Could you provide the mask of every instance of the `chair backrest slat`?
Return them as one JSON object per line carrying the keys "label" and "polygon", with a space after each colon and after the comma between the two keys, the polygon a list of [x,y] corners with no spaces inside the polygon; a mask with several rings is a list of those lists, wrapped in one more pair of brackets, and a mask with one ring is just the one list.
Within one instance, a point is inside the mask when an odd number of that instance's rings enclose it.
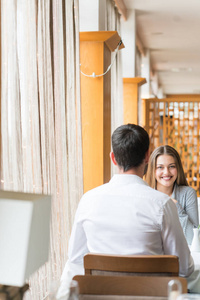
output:
{"label": "chair backrest slat", "polygon": [[90,253],[84,256],[84,262],[85,274],[91,275],[93,274],[97,275],[102,273],[102,275],[108,275],[110,274],[105,272],[112,272],[112,276],[115,271],[119,276],[119,272],[123,273],[127,276],[129,272],[131,275],[157,275],[178,276],[179,272],[179,260],[177,256],[171,255],[134,255],[130,256],[118,255],[112,255],[94,254]]}
{"label": "chair backrest slat", "polygon": [[180,277],[161,277],[139,276],[99,276],[81,275],[77,275],[72,279],[78,281],[79,287],[79,293],[82,294],[105,295],[127,295],[146,296],[167,297],[168,293],[168,282],[173,279],[179,280],[182,286],[182,293],[187,293],[187,279]]}

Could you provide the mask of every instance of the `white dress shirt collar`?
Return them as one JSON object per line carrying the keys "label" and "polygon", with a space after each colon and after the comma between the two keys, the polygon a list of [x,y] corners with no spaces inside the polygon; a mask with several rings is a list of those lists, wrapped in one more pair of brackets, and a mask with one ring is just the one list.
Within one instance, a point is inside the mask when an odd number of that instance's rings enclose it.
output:
{"label": "white dress shirt collar", "polygon": [[116,174],[111,178],[110,183],[113,184],[118,185],[122,185],[132,183],[137,184],[148,185],[142,178],[136,175],[132,174]]}

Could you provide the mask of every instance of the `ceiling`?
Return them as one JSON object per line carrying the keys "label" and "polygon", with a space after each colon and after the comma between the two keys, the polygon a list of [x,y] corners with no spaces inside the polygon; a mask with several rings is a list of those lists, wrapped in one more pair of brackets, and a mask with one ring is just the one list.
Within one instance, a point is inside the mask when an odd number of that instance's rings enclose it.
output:
{"label": "ceiling", "polygon": [[[127,10],[131,9],[136,9],[136,19],[137,33],[144,47],[150,49],[150,53],[151,67],[153,72],[157,72],[159,83],[162,86],[164,94],[200,94],[200,0],[124,0]],[[129,14],[127,13],[127,19]]]}

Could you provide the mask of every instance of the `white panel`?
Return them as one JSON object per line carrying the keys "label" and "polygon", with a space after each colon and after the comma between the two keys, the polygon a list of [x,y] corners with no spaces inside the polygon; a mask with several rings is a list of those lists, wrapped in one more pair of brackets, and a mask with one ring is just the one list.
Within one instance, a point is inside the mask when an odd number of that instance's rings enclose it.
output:
{"label": "white panel", "polygon": [[127,21],[124,21],[122,17],[121,20],[121,37],[123,42],[125,46],[125,48],[121,50],[122,55],[122,59],[123,77],[127,78],[131,78],[135,77],[135,70],[136,66],[135,62],[136,52],[136,33],[135,16],[135,12],[134,10],[130,10],[129,12],[128,10],[128,17]]}
{"label": "white panel", "polygon": [[146,50],[145,56],[142,56],[142,61],[141,76],[144,78],[146,78],[147,83],[141,86],[141,98],[149,98],[151,97],[150,86],[150,51],[148,50]]}
{"label": "white panel", "polygon": [[80,31],[104,31],[105,29],[105,25],[106,5],[106,0],[79,0],[79,11],[80,27]]}
{"label": "white panel", "polygon": [[26,262],[27,252],[29,240],[29,233],[31,222],[32,216],[32,212],[33,204],[30,202],[10,200],[6,199],[7,200],[0,199],[0,239],[1,243],[0,252],[0,284],[15,285],[20,286],[24,284],[24,273],[26,266]]}

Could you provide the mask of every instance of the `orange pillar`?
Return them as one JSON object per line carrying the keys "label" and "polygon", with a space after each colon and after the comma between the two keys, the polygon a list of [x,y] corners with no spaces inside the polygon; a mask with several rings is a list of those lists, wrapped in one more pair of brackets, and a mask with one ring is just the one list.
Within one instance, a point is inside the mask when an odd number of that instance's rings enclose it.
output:
{"label": "orange pillar", "polygon": [[[106,75],[98,77],[87,77],[81,73],[81,95],[82,117],[82,138],[83,160],[83,174],[84,192],[85,192],[110,180],[110,159],[109,155],[111,148],[111,74],[109,70]],[[100,32],[80,32],[80,54],[81,72],[90,75],[94,73],[97,75],[103,74],[107,69],[111,62],[111,51],[114,51],[121,39],[116,31],[108,31]],[[123,44],[119,47],[123,48]]]}
{"label": "orange pillar", "polygon": [[139,87],[145,83],[146,83],[146,79],[144,78],[136,77],[134,78],[123,78],[123,93],[124,113],[124,124],[130,123],[137,124],[138,124],[138,101],[139,91]]}

